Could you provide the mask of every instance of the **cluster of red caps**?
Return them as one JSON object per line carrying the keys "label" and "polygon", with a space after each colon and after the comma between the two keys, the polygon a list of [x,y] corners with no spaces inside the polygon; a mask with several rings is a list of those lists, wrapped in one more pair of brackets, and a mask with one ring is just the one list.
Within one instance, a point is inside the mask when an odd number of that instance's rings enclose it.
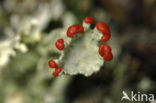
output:
{"label": "cluster of red caps", "polygon": [[[109,40],[111,36],[109,28],[107,24],[103,22],[98,22],[96,25],[96,29],[101,32],[102,32],[103,36],[101,37],[101,41],[104,42],[108,41]],[[103,45],[100,45],[99,50],[99,54],[105,59],[103,60],[109,61],[113,59],[113,56],[111,52],[111,47],[105,44],[101,44]],[[67,37],[71,38],[75,35],[78,34],[83,34],[84,32],[84,27],[81,25],[73,24],[75,25],[70,26],[67,31],[66,36],[67,34]],[[56,62],[53,60],[49,60],[49,67],[51,68],[55,68],[55,71],[53,72],[53,76],[58,76],[61,71],[62,71],[62,68],[57,66]],[[61,51],[64,50],[64,39],[60,38],[61,39],[58,39],[55,43],[56,48]],[[84,22],[85,23],[89,25],[93,23],[93,18],[89,16],[87,17],[85,17]]]}
{"label": "cluster of red caps", "polygon": [[[103,42],[106,42],[110,39],[111,35],[110,30],[107,24],[103,22],[98,22],[96,25],[96,29],[102,33],[104,35],[101,37],[101,41]],[[113,56],[111,50],[112,50],[110,46],[106,44],[101,44],[99,47],[99,53],[103,58],[103,59],[107,61],[111,61],[113,58]]]}
{"label": "cluster of red caps", "polygon": [[63,68],[59,67],[58,66],[54,60],[49,60],[49,62],[48,63],[50,68],[54,68],[56,70],[53,72],[53,76],[58,76],[59,74],[62,70],[62,69]]}

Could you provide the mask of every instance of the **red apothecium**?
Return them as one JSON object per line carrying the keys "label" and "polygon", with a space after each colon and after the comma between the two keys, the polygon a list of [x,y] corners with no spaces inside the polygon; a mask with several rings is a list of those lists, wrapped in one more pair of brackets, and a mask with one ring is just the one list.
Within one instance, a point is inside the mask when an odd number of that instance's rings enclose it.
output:
{"label": "red apothecium", "polygon": [[49,60],[48,64],[50,68],[57,68],[58,67],[55,61],[53,60]]}
{"label": "red apothecium", "polygon": [[93,22],[93,18],[89,16],[88,16],[84,18],[84,22],[88,24],[92,24]]}
{"label": "red apothecium", "polygon": [[64,40],[63,39],[59,39],[55,42],[55,46],[60,50],[63,50],[64,48]]}

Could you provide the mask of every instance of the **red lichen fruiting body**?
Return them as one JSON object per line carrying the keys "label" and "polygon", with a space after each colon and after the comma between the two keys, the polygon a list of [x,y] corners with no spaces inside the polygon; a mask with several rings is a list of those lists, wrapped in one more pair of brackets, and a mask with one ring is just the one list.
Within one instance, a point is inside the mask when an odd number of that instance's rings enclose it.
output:
{"label": "red lichen fruiting body", "polygon": [[103,59],[107,61],[111,61],[113,58],[113,56],[111,52],[105,52],[103,56]]}
{"label": "red lichen fruiting body", "polygon": [[59,67],[54,70],[58,73],[59,73],[63,70],[61,69],[63,68]]}
{"label": "red lichen fruiting body", "polygon": [[49,60],[48,64],[50,68],[57,68],[58,67],[55,61],[53,60]]}
{"label": "red lichen fruiting body", "polygon": [[84,18],[84,22],[88,24],[92,24],[93,22],[93,18],[89,16],[88,16]]}
{"label": "red lichen fruiting body", "polygon": [[99,53],[102,57],[103,56],[105,52],[111,52],[111,50],[112,50],[110,46],[106,44],[101,44],[99,47]]}
{"label": "red lichen fruiting body", "polygon": [[72,36],[74,35],[78,32],[79,28],[79,26],[75,24],[71,26],[70,26],[67,31],[67,36],[70,38],[74,37]]}
{"label": "red lichen fruiting body", "polygon": [[79,25],[78,26],[79,28],[77,32],[81,34],[84,33],[84,29],[83,26]]}
{"label": "red lichen fruiting body", "polygon": [[104,52],[103,48],[104,48],[102,44],[101,46],[100,44],[99,49],[98,51],[101,56],[105,55],[104,54]]}
{"label": "red lichen fruiting body", "polygon": [[62,68],[61,67],[57,67],[53,73],[53,77],[54,75],[55,77],[59,75],[59,74],[62,70]]}
{"label": "red lichen fruiting body", "polygon": [[96,25],[96,29],[101,32],[104,34],[102,35],[109,34],[110,34],[110,32],[109,28],[107,24],[103,22],[98,22]]}
{"label": "red lichen fruiting body", "polygon": [[63,50],[64,48],[64,40],[63,39],[59,39],[55,42],[55,46],[60,50]]}
{"label": "red lichen fruiting body", "polygon": [[58,73],[54,71],[52,74],[54,75],[52,76],[56,76],[54,77],[58,76],[59,73]]}
{"label": "red lichen fruiting body", "polygon": [[110,39],[111,35],[109,33],[108,35],[104,35],[101,37],[101,41],[104,42],[106,42]]}

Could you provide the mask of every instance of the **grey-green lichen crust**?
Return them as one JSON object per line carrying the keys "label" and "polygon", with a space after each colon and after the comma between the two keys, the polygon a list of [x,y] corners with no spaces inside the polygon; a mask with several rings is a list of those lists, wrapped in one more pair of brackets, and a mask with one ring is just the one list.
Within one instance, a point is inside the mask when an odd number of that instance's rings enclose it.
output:
{"label": "grey-green lichen crust", "polygon": [[102,57],[98,54],[98,43],[100,39],[101,35],[97,33],[94,33],[93,30],[88,30],[86,33],[82,34],[78,34],[74,36],[71,40],[68,40],[68,45],[66,45],[66,47],[62,53],[61,51],[61,55],[58,62],[61,66],[66,74],[73,75],[78,74],[82,74],[86,76],[89,76],[95,72],[99,71],[100,67],[103,65],[104,61]]}

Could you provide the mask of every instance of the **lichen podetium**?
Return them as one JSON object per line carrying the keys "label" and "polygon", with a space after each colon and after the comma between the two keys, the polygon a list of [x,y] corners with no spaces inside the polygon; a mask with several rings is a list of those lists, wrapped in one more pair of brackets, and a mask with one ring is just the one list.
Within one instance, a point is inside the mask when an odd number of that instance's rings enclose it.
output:
{"label": "lichen podetium", "polygon": [[[111,33],[108,25],[104,22],[99,22],[97,23],[95,28],[93,29],[90,28],[90,26],[93,22],[93,18],[88,16],[83,21],[83,25],[78,25],[76,24],[69,26],[68,30],[67,28],[66,36],[65,38],[61,38],[56,41],[55,44],[56,47],[60,53],[60,57],[58,59],[52,60],[49,61],[49,66],[50,68],[54,68],[56,70],[53,72],[53,76],[57,76],[63,74],[67,74],[71,75],[78,74],[82,74],[86,76],[88,76],[99,70],[102,65],[103,65],[104,61],[110,61],[114,58],[113,57],[110,46],[105,44],[100,44],[101,42],[103,43],[107,42],[110,38],[111,37]],[[57,66],[58,64],[59,66],[59,67]]]}

